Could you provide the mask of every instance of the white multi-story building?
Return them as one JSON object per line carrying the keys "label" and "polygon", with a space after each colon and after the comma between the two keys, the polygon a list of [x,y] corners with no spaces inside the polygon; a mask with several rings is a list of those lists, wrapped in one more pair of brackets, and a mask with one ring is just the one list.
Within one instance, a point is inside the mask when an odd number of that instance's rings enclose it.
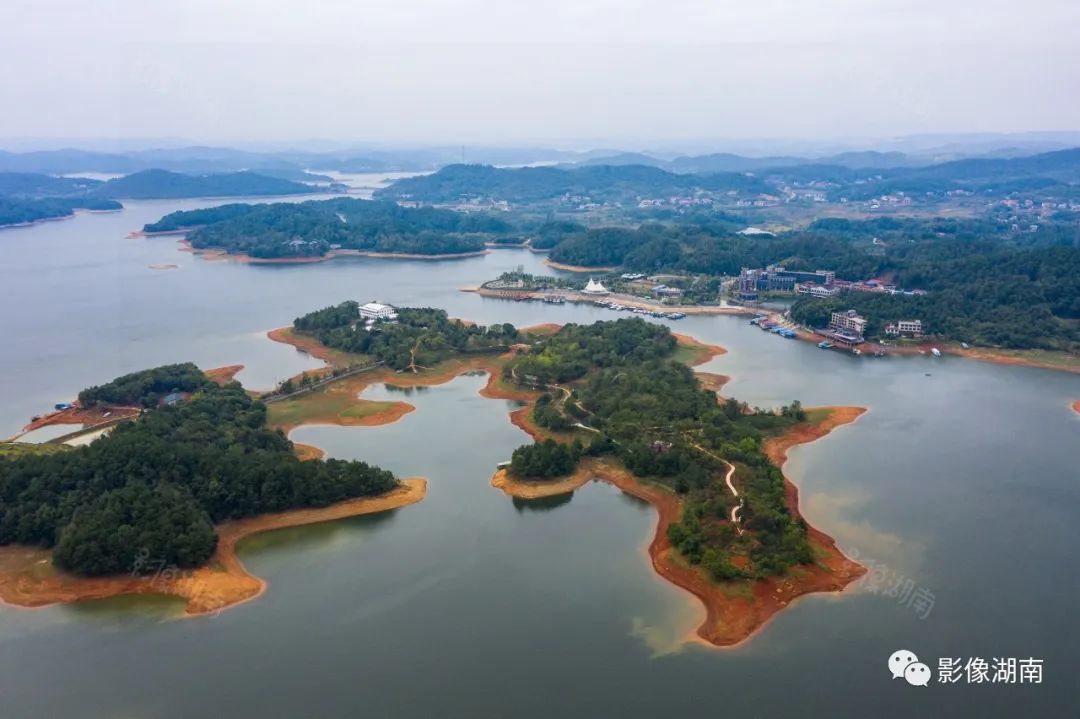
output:
{"label": "white multi-story building", "polygon": [[361,318],[367,320],[382,320],[391,321],[397,319],[396,309],[392,306],[375,302],[369,302],[359,307],[359,313]]}
{"label": "white multi-story building", "polygon": [[800,294],[806,294],[816,298],[828,298],[840,294],[841,288],[834,286],[828,286],[809,283],[804,283],[796,285],[796,292]]}
{"label": "white multi-story building", "polygon": [[831,314],[830,327],[835,330],[851,333],[861,338],[864,334],[867,320],[857,314],[856,310],[849,310],[845,312],[834,312]]}
{"label": "white multi-story building", "polygon": [[886,327],[886,334],[894,336],[903,335],[921,336],[923,333],[923,328],[921,320],[901,320],[891,324]]}

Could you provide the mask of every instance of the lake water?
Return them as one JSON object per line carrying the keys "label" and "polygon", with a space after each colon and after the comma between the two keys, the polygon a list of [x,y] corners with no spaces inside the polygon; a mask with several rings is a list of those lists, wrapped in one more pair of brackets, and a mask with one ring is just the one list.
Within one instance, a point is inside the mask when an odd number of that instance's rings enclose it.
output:
{"label": "lake water", "polygon": [[[934,596],[928,617],[864,583],[842,596],[816,595],[798,602],[737,651],[716,651],[682,641],[702,617],[693,598],[654,575],[643,551],[655,527],[654,510],[606,485],[592,483],[573,495],[532,503],[512,500],[488,485],[494,465],[529,438],[506,420],[511,404],[478,396],[485,377],[469,376],[407,396],[418,409],[394,425],[375,428],[305,427],[292,435],[341,457],[366,459],[399,473],[430,478],[426,500],[394,512],[256,537],[242,547],[244,561],[271,584],[264,597],[214,617],[178,620],[175,601],[130,598],[29,611],[0,605],[0,717],[355,717],[650,717],[696,713],[745,716],[1075,716],[1080,705],[1074,645],[1080,626],[1073,608],[1080,589],[1073,548],[1080,546],[1080,419],[1067,406],[1080,396],[1080,376],[946,358],[853,358],[760,332],[740,317],[688,317],[672,326],[730,350],[704,368],[734,377],[724,392],[753,403],[856,404],[870,408],[866,416],[819,442],[793,450],[787,471],[800,487],[807,519],[905,587]],[[175,238],[126,239],[126,234],[172,210],[211,202],[128,202],[125,211],[0,231],[0,298],[5,309],[4,342],[0,344],[0,436],[15,433],[30,418],[89,385],[154,364],[191,360],[205,367],[243,363],[245,385],[262,388],[315,363],[291,348],[265,340],[265,332],[315,308],[350,299],[433,306],[482,323],[588,322],[617,315],[589,306],[510,303],[458,291],[517,266],[544,273],[539,256],[516,249],[450,262],[343,260],[303,266],[263,266],[207,261],[178,251]],[[1042,685],[909,685],[890,679],[885,660],[903,647],[936,669],[940,657],[1043,658]],[[380,386],[370,392],[375,398],[403,396]],[[151,270],[151,264],[178,264],[177,270]]]}

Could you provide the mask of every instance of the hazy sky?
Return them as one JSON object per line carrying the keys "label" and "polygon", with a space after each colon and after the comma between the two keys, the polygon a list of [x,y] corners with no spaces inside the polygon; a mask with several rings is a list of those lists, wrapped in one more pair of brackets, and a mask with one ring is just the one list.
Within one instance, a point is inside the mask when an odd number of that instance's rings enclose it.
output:
{"label": "hazy sky", "polygon": [[0,5],[0,137],[184,137],[201,141],[333,139],[354,142],[518,142],[593,138],[613,141],[759,137],[875,137],[922,132],[1080,130],[1080,0],[526,0],[287,0],[239,1],[224,0],[4,0]]}

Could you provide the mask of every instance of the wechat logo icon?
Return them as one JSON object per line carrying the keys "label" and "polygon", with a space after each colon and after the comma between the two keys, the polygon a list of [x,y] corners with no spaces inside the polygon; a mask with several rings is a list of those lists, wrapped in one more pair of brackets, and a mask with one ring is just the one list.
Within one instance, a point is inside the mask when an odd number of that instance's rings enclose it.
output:
{"label": "wechat logo icon", "polygon": [[911,686],[928,686],[932,676],[929,666],[920,662],[915,654],[908,650],[897,650],[889,657],[888,667],[893,679],[904,678]]}

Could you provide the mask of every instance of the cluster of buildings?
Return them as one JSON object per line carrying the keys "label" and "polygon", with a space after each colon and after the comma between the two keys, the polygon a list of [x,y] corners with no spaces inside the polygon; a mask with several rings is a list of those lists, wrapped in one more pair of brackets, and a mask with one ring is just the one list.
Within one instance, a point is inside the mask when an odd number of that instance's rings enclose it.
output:
{"label": "cluster of buildings", "polygon": [[[818,334],[843,344],[853,346],[863,343],[865,339],[867,320],[861,316],[853,308],[845,311],[833,312],[830,317],[830,322],[826,328],[817,330]],[[886,336],[895,337],[905,336],[920,337],[923,333],[923,325],[920,319],[894,321],[886,326],[884,331]]]}
{"label": "cluster of buildings", "polygon": [[761,293],[770,292],[792,292],[817,298],[831,298],[848,291],[863,292],[882,292],[910,296],[925,295],[925,290],[906,290],[874,279],[856,282],[838,279],[832,270],[799,271],[788,270],[778,265],[770,265],[763,269],[743,268],[738,279],[737,298],[742,301],[747,302],[757,301]]}
{"label": "cluster of buildings", "polygon": [[[796,292],[802,284],[814,286],[831,287],[835,281],[835,273],[827,270],[818,270],[810,272],[788,270],[778,265],[770,265],[763,269],[743,268],[738,279],[738,298],[743,301],[756,301],[762,292]],[[820,296],[833,296],[831,294]]]}

